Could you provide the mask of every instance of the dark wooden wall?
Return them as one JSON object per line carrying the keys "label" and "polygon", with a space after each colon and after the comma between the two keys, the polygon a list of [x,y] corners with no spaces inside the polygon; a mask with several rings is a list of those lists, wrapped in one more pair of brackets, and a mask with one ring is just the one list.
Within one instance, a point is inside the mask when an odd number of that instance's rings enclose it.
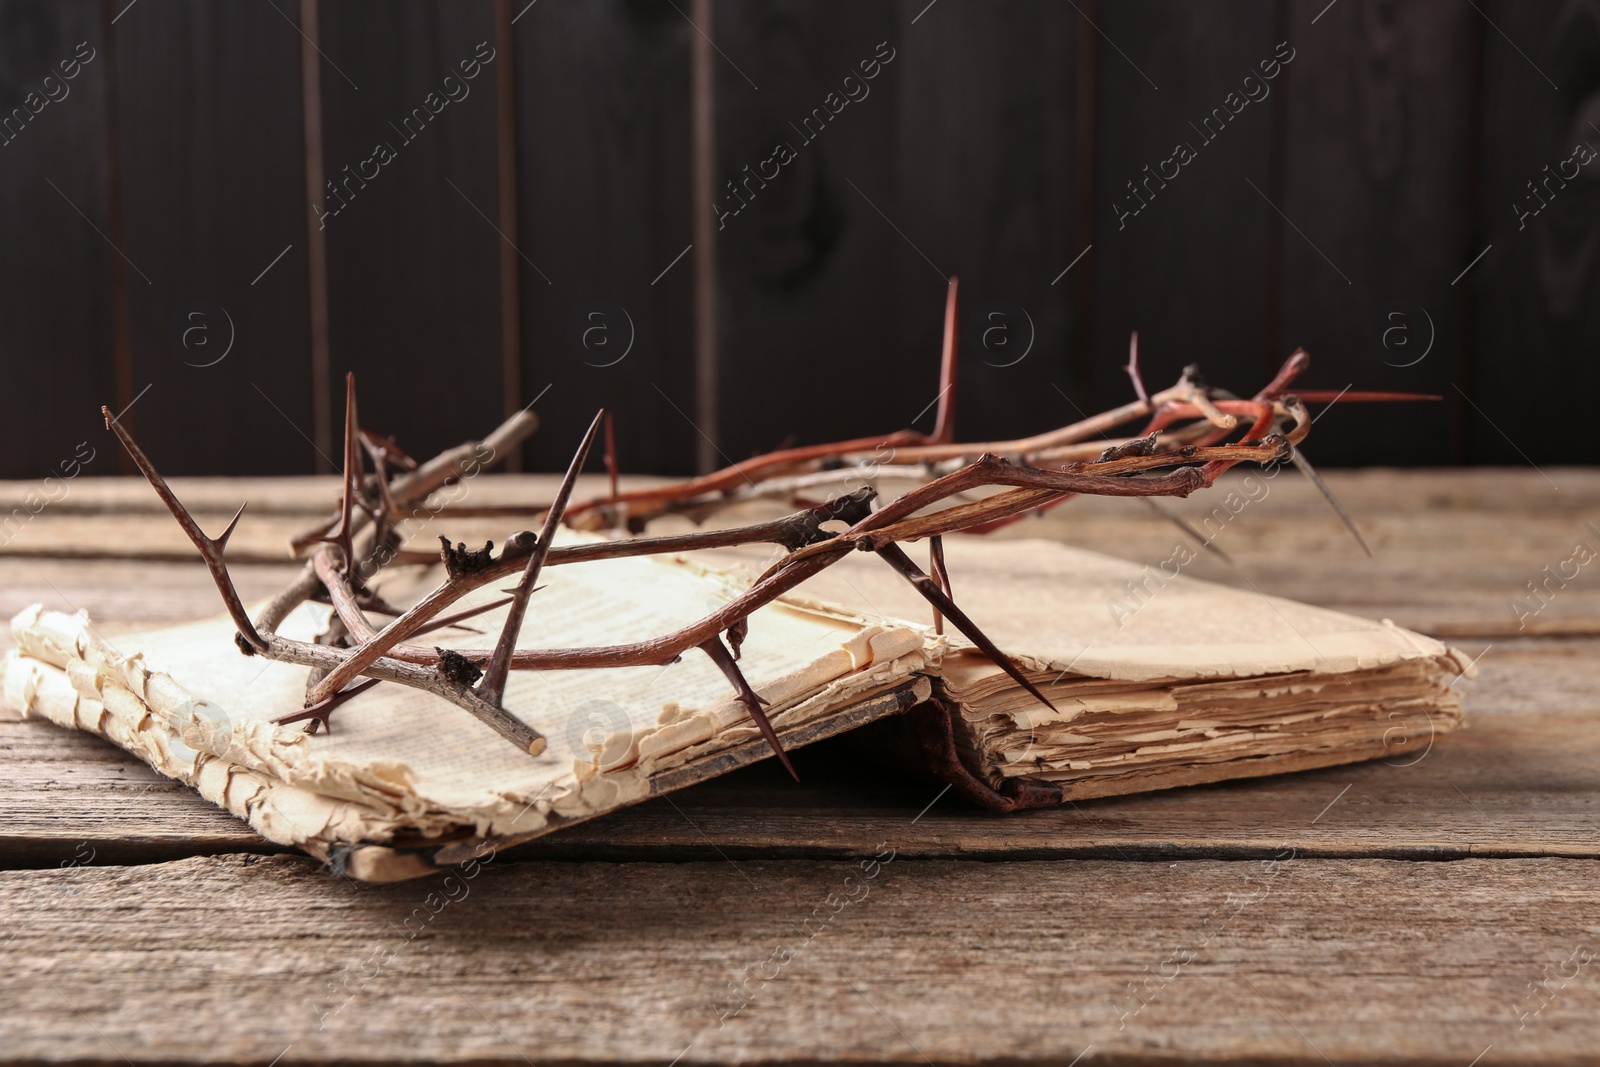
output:
{"label": "dark wooden wall", "polygon": [[[365,420],[423,454],[476,434],[531,401],[545,424],[522,458],[531,470],[560,465],[595,406],[614,408],[626,467],[672,474],[777,446],[931,423],[945,278],[960,275],[966,320],[958,426],[965,439],[1031,433],[1127,398],[1126,339],[1137,328],[1149,380],[1162,385],[1195,361],[1213,383],[1248,393],[1298,344],[1315,357],[1307,385],[1442,393],[1438,405],[1330,408],[1307,451],[1324,464],[1600,462],[1589,413],[1600,374],[1600,162],[1546,182],[1580,142],[1600,148],[1600,5],[1588,0],[1194,0],[776,0],[0,0],[0,297],[0,477],[43,477],[92,446],[87,474],[115,474],[121,465],[97,421],[101,402],[125,409],[151,454],[171,473],[296,473],[328,468],[343,372],[357,372]],[[320,229],[312,210],[383,142],[396,150]],[[709,205],[737,206],[725,183],[757,171],[783,141],[795,155],[717,227]],[[1196,150],[1174,179],[1141,184],[1142,210],[1128,192],[1183,141]],[[1245,88],[1256,96],[1210,141],[1196,127]],[[456,95],[411,137],[398,128],[433,93]],[[857,96],[809,136],[799,126],[848,90]],[[1244,79],[1293,49],[1271,81]],[[468,82],[458,65],[493,51]],[[67,81],[60,65],[92,50]],[[867,82],[860,64],[890,55]]]}

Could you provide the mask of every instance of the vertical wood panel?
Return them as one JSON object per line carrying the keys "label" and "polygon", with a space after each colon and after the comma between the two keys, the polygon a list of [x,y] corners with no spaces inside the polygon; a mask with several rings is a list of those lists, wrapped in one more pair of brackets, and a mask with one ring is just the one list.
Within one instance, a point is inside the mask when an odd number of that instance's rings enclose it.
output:
{"label": "vertical wood panel", "polygon": [[[789,441],[816,441],[932,423],[946,276],[961,276],[964,321],[957,426],[963,438],[1006,435],[1069,421],[1074,413],[1049,383],[1070,380],[1072,287],[1049,284],[1080,249],[1076,223],[1076,16],[1068,8],[956,3],[839,6],[725,5],[719,9],[719,43],[728,56],[718,73],[721,179],[736,181],[750,203],[725,220],[722,242],[724,447],[733,459]],[[796,153],[771,182],[744,184],[781,142]],[[824,123],[803,121],[848,93],[859,96]],[[877,78],[860,79],[862,61],[879,62]],[[722,185],[724,206],[741,203]]]}
{"label": "vertical wood panel", "polygon": [[563,469],[598,406],[617,412],[617,445],[624,469],[679,474],[692,473],[698,435],[689,418],[694,407],[692,289],[694,251],[673,262],[692,241],[689,117],[689,24],[668,0],[606,0],[579,4],[540,3],[524,11],[516,26],[520,246],[528,260],[520,264],[524,345],[523,388],[527,401],[551,387],[537,407],[542,426],[527,448],[530,469]]}
{"label": "vertical wood panel", "polygon": [[[498,53],[495,86],[496,108],[497,230],[508,238],[499,241],[500,339],[502,413],[509,418],[522,407],[519,254],[515,245],[518,232],[516,161],[515,52],[512,22],[514,16],[510,0],[494,0],[495,47]],[[507,457],[506,470],[513,472],[521,471],[521,455]]]}
{"label": "vertical wood panel", "polygon": [[696,32],[691,38],[691,194],[693,201],[693,238],[700,251],[694,259],[694,404],[692,409],[697,431],[695,467],[698,473],[708,473],[721,465],[716,441],[720,433],[718,279],[716,187],[717,143],[716,71],[718,62],[711,34],[717,32],[714,0],[693,0],[688,18]]}
{"label": "vertical wood panel", "polygon": [[[1305,384],[1441,391],[1444,405],[1337,408],[1319,423],[1309,451],[1321,464],[1449,462],[1453,417],[1469,430],[1470,459],[1500,463],[1600,461],[1582,406],[1600,378],[1600,161],[1542,191],[1550,202],[1520,226],[1515,210],[1581,142],[1600,150],[1600,5],[1453,0],[1052,4],[1020,0],[716,3],[711,23],[718,204],[784,140],[796,155],[706,242],[695,237],[690,141],[691,6],[683,0],[497,2],[515,48],[496,35],[497,0],[323,0],[316,36],[326,174],[352,189],[327,224],[332,394],[348,368],[361,377],[364,421],[424,453],[475,435],[546,388],[531,466],[559,469],[596,406],[614,408],[626,468],[684,474],[695,466],[694,273],[715,252],[719,448],[733,460],[780,444],[897,429],[934,399],[944,275],[961,275],[965,320],[958,431],[964,439],[1027,432],[1127,398],[1126,334],[1137,327],[1153,386],[1197,361],[1213,385],[1248,391],[1297,343],[1315,359]],[[172,473],[302,473],[314,468],[305,152],[295,4],[0,0],[0,112],[17,105],[84,39],[99,51],[70,87],[0,148],[0,198],[11,221],[0,249],[0,422],[9,428],[0,473],[40,477],[99,431],[97,405],[151,386],[135,409],[141,439]],[[1211,142],[1193,130],[1287,37],[1296,59]],[[813,139],[796,129],[883,41],[896,58]],[[412,137],[395,130],[484,42],[500,56]],[[981,313],[1025,309],[1034,335],[1028,356],[983,348]],[[1197,153],[1138,213],[1119,221],[1117,208],[1181,140]],[[117,381],[113,279],[127,281],[127,381]],[[381,142],[395,152],[373,178],[349,178]],[[1382,348],[1394,310],[1415,349]],[[226,338],[217,307],[233,320],[230,354],[203,368]],[[515,118],[496,96],[500,76],[511,76]],[[186,349],[182,312],[205,306]],[[1010,314],[998,322],[1018,344],[1025,325]],[[1092,241],[1072,274],[1051,282]]]}
{"label": "vertical wood panel", "polygon": [[1444,403],[1336,406],[1319,419],[1307,450],[1312,457],[1330,456],[1345,464],[1446,462],[1451,458],[1450,407],[1459,402],[1450,386],[1463,340],[1459,330],[1464,289],[1450,284],[1473,253],[1463,226],[1463,169],[1470,129],[1471,20],[1480,18],[1470,7],[1443,0],[1398,5],[1371,0],[1347,0],[1312,24],[1313,7],[1295,7],[1288,37],[1298,53],[1286,74],[1289,106],[1284,212],[1307,233],[1283,233],[1283,352],[1303,345],[1314,359],[1304,384],[1445,394]]}
{"label": "vertical wood panel", "polygon": [[[1209,383],[1244,394],[1264,385],[1263,367],[1284,357],[1276,338],[1268,336],[1271,249],[1276,215],[1262,195],[1283,206],[1273,182],[1273,99],[1283,91],[1283,75],[1268,84],[1271,95],[1247,104],[1226,122],[1204,123],[1252,75],[1259,77],[1258,63],[1275,58],[1275,6],[1271,1],[1171,4],[1132,0],[1099,7],[1096,189],[1095,278],[1096,308],[1091,395],[1074,398],[1086,411],[1131,399],[1131,388],[1123,371],[1130,331],[1139,329],[1142,366],[1152,389],[1169,385],[1187,364],[1198,362]],[[1180,143],[1192,147],[1194,155],[1163,188],[1159,170]],[[1321,233],[1332,228],[1332,219],[1296,221]],[[1136,183],[1145,206],[1128,187]]]}
{"label": "vertical wood panel", "polygon": [[[1096,162],[1098,157],[1098,56],[1099,38],[1092,28],[1080,26],[1077,33],[1076,66],[1076,124],[1077,128],[1076,205],[1077,233],[1087,248],[1096,232],[1097,214]],[[1069,362],[1070,379],[1057,384],[1070,395],[1085,396],[1092,378],[1096,315],[1095,284],[1097,259],[1086,253],[1075,265],[1071,259],[1062,269],[1072,277],[1058,274],[1052,278],[1052,286],[1071,285],[1077,311]],[[1098,4],[1093,0],[1084,0],[1078,15],[1088,20],[1098,19]]]}
{"label": "vertical wood panel", "polygon": [[295,27],[268,5],[217,5],[195,0],[128,8],[115,23],[120,164],[127,254],[143,273],[130,276],[129,295],[135,390],[154,383],[137,408],[140,442],[169,473],[248,474],[312,471],[314,453],[301,433],[310,432],[298,56],[301,42]]}
{"label": "vertical wood panel", "polygon": [[[718,4],[716,200],[723,212],[717,237],[721,336],[722,451],[734,460],[790,442],[812,442],[895,430],[905,425],[937,390],[937,346],[915,358],[896,344],[904,294],[898,282],[902,256],[923,272],[919,294],[936,320],[942,307],[944,274],[925,263],[906,241],[937,252],[940,234],[907,232],[894,172],[894,135],[909,29],[892,3]],[[886,40],[897,56],[867,82],[858,68]],[[847,102],[845,77],[855,77],[857,101]]]}
{"label": "vertical wood panel", "polygon": [[321,205],[325,197],[323,119],[321,77],[324,60],[318,45],[321,24],[318,0],[300,0],[297,24],[301,39],[300,59],[301,111],[302,115],[304,204],[308,293],[308,343],[310,362],[311,426],[308,436],[315,452],[314,467],[319,474],[334,470],[332,376],[330,364],[326,229],[311,205]]}
{"label": "vertical wood panel", "polygon": [[[932,7],[910,0],[899,5],[898,35],[904,40],[895,149],[897,224],[921,242],[941,269],[961,277],[962,344],[956,422],[958,439],[977,440],[1013,437],[1077,420],[1069,400],[1074,382],[1073,351],[1078,345],[1076,279],[1060,274],[1089,242],[1079,217],[1079,34],[1094,32],[1069,5],[961,0]],[[897,247],[895,283],[902,398],[887,428],[897,428],[936,397],[944,293],[935,272],[891,231],[885,230]],[[932,428],[930,410],[919,428]]]}
{"label": "vertical wood panel", "polygon": [[[99,418],[99,404],[115,404],[111,288],[114,251],[101,234],[109,229],[106,157],[106,51],[100,28],[100,6],[93,0],[73,0],[49,5],[7,0],[0,2],[0,120],[11,119],[0,144],[0,202],[5,214],[5,237],[0,246],[0,416],[6,447],[0,451],[0,477],[34,478],[63,474],[60,463],[72,461],[86,439],[95,456],[82,473],[99,476],[118,473],[117,459]],[[95,57],[65,81],[58,64],[72,61],[80,42],[87,42]],[[46,103],[45,77],[54,78],[47,90],[58,99]],[[30,118],[12,117],[19,106]]]}
{"label": "vertical wood panel", "polygon": [[[335,184],[338,194],[325,202],[329,278],[331,367],[335,397],[342,396],[344,372],[356,372],[363,424],[396,437],[411,452],[421,456],[485,433],[503,418],[500,316],[496,82],[493,13],[492,1],[399,0],[379,5],[327,0],[320,5],[325,178]],[[463,61],[477,77],[464,78]]]}
{"label": "vertical wood panel", "polygon": [[[1593,463],[1600,459],[1600,447],[1593,432],[1590,397],[1600,385],[1600,159],[1583,166],[1576,177],[1563,181],[1558,171],[1578,144],[1600,148],[1600,8],[1590,3],[1567,0],[1553,4],[1481,3],[1494,24],[1485,40],[1485,117],[1481,211],[1485,243],[1494,246],[1468,276],[1477,293],[1480,333],[1469,395],[1482,411],[1469,414],[1471,461],[1499,463]],[[1531,214],[1522,220],[1514,204]]]}

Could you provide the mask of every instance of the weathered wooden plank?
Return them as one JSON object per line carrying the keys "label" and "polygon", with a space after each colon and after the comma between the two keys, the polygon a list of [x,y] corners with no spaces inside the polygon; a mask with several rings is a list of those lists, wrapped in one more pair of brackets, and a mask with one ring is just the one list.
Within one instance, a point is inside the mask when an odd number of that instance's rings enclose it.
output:
{"label": "weathered wooden plank", "polygon": [[718,7],[718,38],[731,62],[717,64],[719,181],[719,290],[723,295],[722,446],[734,458],[789,440],[807,442],[932,423],[946,277],[961,275],[967,330],[961,389],[964,434],[1008,433],[1060,423],[1064,407],[1047,382],[1063,376],[1072,287],[1050,287],[1056,261],[1076,255],[1075,76],[1078,16],[1069,9],[956,3],[922,14],[923,4],[844,5],[826,9],[728,4]]}
{"label": "weathered wooden plank", "polygon": [[517,154],[519,281],[522,303],[523,403],[551,389],[537,408],[544,426],[525,448],[531,469],[563,470],[597,407],[615,412],[617,447],[625,470],[691,474],[698,433],[664,396],[693,415],[692,306],[691,198],[689,188],[689,43],[695,32],[686,18],[687,4],[650,0],[623,4],[515,4]]}
{"label": "weathered wooden plank", "polygon": [[0,867],[44,867],[147,862],[234,851],[265,853],[287,851],[260,838],[247,824],[202,799],[185,785],[166,778],[107,742],[87,734],[62,730],[40,722],[0,722],[0,761],[15,792],[8,787],[0,833]]}
{"label": "weathered wooden plank", "polygon": [[[167,480],[176,494],[194,513],[233,513],[241,501],[250,501],[252,514],[283,512],[311,516],[333,510],[339,497],[341,481],[335,476],[308,476],[232,478],[191,478],[176,476]],[[167,514],[167,510],[142,477],[86,477],[69,485],[69,491],[47,509],[51,515],[74,514],[123,517],[146,514]],[[0,483],[0,507],[19,507],[26,493],[36,488],[31,481],[4,481]],[[100,422],[95,445],[116,446],[116,440]]]}
{"label": "weathered wooden plank", "polygon": [[[113,272],[128,268],[105,236],[110,226],[107,90],[110,61],[101,32],[101,5],[93,0],[73,0],[49,5],[11,0],[0,5],[0,202],[7,206],[6,238],[0,242],[0,322],[5,323],[3,386],[0,390],[0,425],[6,426],[6,447],[0,451],[0,475],[30,479],[23,491],[37,494],[25,516],[43,500],[60,499],[63,475],[116,473],[118,460],[99,437],[98,405],[117,403],[113,350]],[[17,536],[17,501],[0,513],[0,543]],[[70,314],[41,314],[45,307]],[[135,284],[145,284],[129,269]]]}
{"label": "weathered wooden plank", "polygon": [[[221,601],[205,567],[187,563],[137,562],[106,560],[28,560],[0,559],[0,624],[32,603],[43,603],[52,610],[88,611],[98,630],[107,635],[202,618],[221,613]],[[237,588],[247,601],[271,596],[291,580],[300,564],[258,565],[229,566]],[[9,627],[0,625],[0,644],[11,646]]]}
{"label": "weathered wooden plank", "polygon": [[[1241,587],[1249,587],[1369,617],[1389,617],[1405,626],[1440,635],[1508,635],[1537,632],[1590,632],[1598,603],[1588,598],[1598,590],[1583,580],[1584,568],[1573,560],[1578,542],[1600,549],[1600,533],[1588,526],[1597,488],[1582,470],[1562,469],[1559,490],[1532,473],[1480,470],[1438,480],[1429,472],[1352,471],[1331,484],[1372,546],[1376,558],[1367,560],[1314,488],[1292,471],[1252,483],[1242,478],[1228,487],[1238,494],[1201,494],[1165,508],[1187,518],[1238,561],[1232,568],[1203,554],[1184,572]],[[1133,556],[1155,565],[1172,558],[1182,535],[1172,529],[1152,555]],[[1510,494],[1500,504],[1495,497],[1516,485],[1528,495]],[[1106,546],[1115,555],[1129,552]]]}
{"label": "weathered wooden plank", "polygon": [[[1548,633],[1593,633],[1600,629],[1600,583],[1589,581],[1589,568],[1572,562],[1578,541],[1600,553],[1600,534],[1588,526],[1600,496],[1600,470],[1552,468],[1561,488],[1552,488],[1535,472],[1508,470],[1441,471],[1334,471],[1327,478],[1377,553],[1366,559],[1317,492],[1293,471],[1248,482],[1242,473],[1186,501],[1163,501],[1164,510],[1184,517],[1236,559],[1231,567],[1203,553],[1182,569],[1187,574],[1399,623],[1428,633],[1469,637]],[[110,556],[178,561],[194,559],[192,549],[142,481],[74,482],[67,497],[30,520],[0,556]],[[246,498],[253,502],[229,550],[240,561],[281,562],[287,538],[326,511],[336,491],[331,481],[183,479],[175,488],[215,528]],[[998,536],[1047,537],[1154,565],[1195,553],[1184,534],[1135,500],[1079,499],[1041,519],[1017,524]],[[467,484],[461,504],[494,506],[548,499],[551,478],[483,476]],[[447,510],[417,528],[416,547],[431,551],[438,533],[457,539],[492,538],[498,542],[527,521],[513,518],[455,518]],[[101,584],[141,583],[137,567],[93,573]],[[0,502],[22,499],[29,483],[0,484]],[[603,478],[590,475],[579,485],[578,496],[603,491]],[[106,534],[106,513],[117,514],[114,536]]]}
{"label": "weathered wooden plank", "polygon": [[[1593,1052],[1600,988],[1589,975],[1595,949],[1592,863],[1554,860],[1431,862],[1309,860],[1286,851],[1266,862],[982,864],[914,861],[898,856],[888,863],[505,864],[497,861],[422,884],[350,887],[293,858],[217,857],[151,866],[0,874],[8,1012],[0,1023],[9,1057],[19,1062],[347,1061],[750,1063],[894,1062],[1065,1063],[1080,1055],[1121,1063],[1221,1062],[1465,1064],[1491,1050],[1503,1062],[1585,1063]],[[883,856],[896,847],[898,826],[883,833]]]}
{"label": "weathered wooden plank", "polygon": [[[979,812],[944,794],[942,787],[888,773],[865,751],[835,740],[796,752],[801,785],[765,764],[561,832],[515,853],[527,859],[672,859],[757,856],[848,857],[867,853],[885,827],[916,819],[898,831],[897,844],[908,855],[926,858],[1080,857],[1137,858],[1258,855],[1284,841],[1311,855],[1431,858],[1542,855],[1600,858],[1600,723],[1593,714],[1600,685],[1600,642],[1544,639],[1492,646],[1480,661],[1481,677],[1464,682],[1469,724],[1420,755],[1279,777],[1079,803],[1070,807],[998,817]],[[219,841],[240,848],[250,840],[220,831],[215,808],[189,791],[167,787],[129,798],[151,780],[144,768],[108,744],[41,723],[0,723],[0,806],[7,814],[0,845],[26,866],[71,853],[76,844],[153,859],[217,851]]]}
{"label": "weathered wooden plank", "polygon": [[[168,473],[240,475],[314,470],[314,455],[301,433],[310,431],[311,368],[308,345],[303,142],[298,105],[300,36],[279,5],[219,5],[189,0],[122,10],[115,24],[116,84],[127,255],[140,266],[129,287],[134,391],[150,388],[133,412],[140,443]],[[115,455],[122,450],[101,431],[93,443]]]}
{"label": "weathered wooden plank", "polygon": [[1314,5],[1291,5],[1287,37],[1298,52],[1281,87],[1286,95],[1283,212],[1299,230],[1281,225],[1281,352],[1303,345],[1314,359],[1305,384],[1445,394],[1444,404],[1345,406],[1319,419],[1308,453],[1345,465],[1379,463],[1438,464],[1462,455],[1452,434],[1462,402],[1449,383],[1462,376],[1464,288],[1450,283],[1479,248],[1470,248],[1471,182],[1464,179],[1474,121],[1472,37],[1482,16],[1471,8],[1444,0],[1398,5],[1362,1],[1327,10]]}
{"label": "weathered wooden plank", "polygon": [[[1366,514],[1407,516],[1434,511],[1458,514],[1489,511],[1510,513],[1520,521],[1561,514],[1581,520],[1600,498],[1600,468],[1548,467],[1559,483],[1554,487],[1525,467],[1426,470],[1379,468],[1331,471],[1325,478],[1359,519]],[[337,477],[228,478],[174,478],[169,481],[176,493],[196,511],[231,515],[241,499],[251,500],[251,513],[324,514],[335,505],[340,487]],[[50,505],[50,513],[116,514],[166,513],[143,479],[87,477],[73,483],[71,493]],[[468,481],[472,496],[458,502],[503,504],[547,498],[558,479],[545,475],[508,476],[492,473]],[[1271,510],[1281,515],[1333,517],[1319,496],[1297,477],[1273,481]],[[1084,496],[1049,514],[1071,528],[1081,516],[1119,514],[1128,508],[1128,501]],[[37,483],[30,480],[0,481],[0,507],[18,506]],[[1220,488],[1195,494],[1189,502],[1210,507],[1249,471],[1242,467],[1218,483]],[[580,476],[576,497],[605,491],[602,475]],[[659,485],[666,479],[624,474],[623,488]],[[1184,502],[1168,500],[1167,507],[1181,507]]]}

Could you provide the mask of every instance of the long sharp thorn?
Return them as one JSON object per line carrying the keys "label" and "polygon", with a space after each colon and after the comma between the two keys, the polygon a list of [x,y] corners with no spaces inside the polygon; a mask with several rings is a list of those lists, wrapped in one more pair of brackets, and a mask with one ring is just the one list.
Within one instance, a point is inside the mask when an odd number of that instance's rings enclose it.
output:
{"label": "long sharp thorn", "polygon": [[700,646],[719,668],[734,687],[737,695],[748,711],[765,739],[793,779],[798,782],[798,775],[781,744],[774,729],[760,705],[765,702],[751,687],[718,634]]}
{"label": "long sharp thorn", "polygon": [[1231,566],[1235,561],[1223,550],[1214,544],[1213,540],[1206,537],[1186,519],[1160,506],[1154,499],[1147,497],[1139,497],[1154,513],[1178,527],[1202,549],[1211,553]]}
{"label": "long sharp thorn", "polygon": [[934,443],[950,443],[954,441],[954,421],[958,359],[958,329],[957,302],[959,283],[957,278],[951,277],[948,284],[941,357],[940,385],[935,426],[932,436]]}
{"label": "long sharp thorn", "polygon": [[311,540],[335,545],[342,551],[344,558],[343,566],[347,573],[353,571],[355,567],[352,526],[357,484],[362,468],[355,390],[355,375],[349,371],[346,377],[347,391],[345,417],[343,483],[339,522],[335,533],[322,535]]}
{"label": "long sharp thorn", "polygon": [[227,544],[247,506],[247,502],[242,503],[223,531],[213,539],[219,550],[225,550]]}
{"label": "long sharp thorn", "polygon": [[1138,332],[1133,330],[1130,337],[1129,354],[1129,359],[1125,369],[1131,380],[1136,394],[1139,400],[1148,406],[1149,398],[1139,365]]}
{"label": "long sharp thorn", "polygon": [[1402,392],[1345,389],[1341,391],[1329,390],[1296,390],[1295,395],[1305,402],[1310,403],[1341,401],[1342,402],[1393,402],[1438,401],[1443,399],[1442,395]]}
{"label": "long sharp thorn", "polygon": [[1057,710],[1045,695],[1025,675],[1009,656],[997,647],[954,602],[939,589],[934,581],[922,571],[898,545],[891,543],[878,548],[876,553],[901,574],[965,636],[975,644],[986,656],[1033,696],[1052,711]]}
{"label": "long sharp thorn", "polygon": [[1335,511],[1346,527],[1369,558],[1373,557],[1373,553],[1344,507],[1305,457],[1296,449],[1292,449],[1290,455],[1295,465],[1316,487]]}
{"label": "long sharp thorn", "polygon": [[543,526],[514,593],[509,612],[492,657],[477,688],[479,695],[496,706],[501,705],[510,664],[527,606],[555,534],[566,508],[574,483],[586,460],[605,416],[605,410],[601,409],[592,421],[567,470],[546,515]]}
{"label": "long sharp thorn", "polygon": [[273,719],[274,725],[287,725],[301,721],[307,721],[306,733],[315,733],[319,723],[331,734],[331,714],[340,706],[378,683],[381,679],[367,678],[320,701],[298,712]]}
{"label": "long sharp thorn", "polygon": [[357,412],[355,374],[351,371],[346,374],[347,393],[346,400],[344,444],[347,476],[352,465],[359,464],[361,452],[360,443],[360,428]]}
{"label": "long sharp thorn", "polygon": [[[945,561],[941,535],[934,535],[929,539],[931,575],[943,593],[948,597],[953,596],[953,590],[950,583]],[[943,617],[936,606],[933,610],[935,634],[944,634]]]}
{"label": "long sharp thorn", "polygon": [[268,647],[250,618],[226,568],[224,557],[225,546],[244,510],[243,504],[219,538],[212,538],[206,534],[186,507],[178,498],[130,434],[112,414],[108,407],[102,406],[102,412],[107,428],[113,431],[136,465],[201,555],[236,628],[250,646],[260,652]]}
{"label": "long sharp thorn", "polygon": [[619,490],[618,486],[619,468],[615,442],[613,415],[608,411],[605,415],[605,465],[607,470],[610,494],[612,501],[617,498]]}
{"label": "long sharp thorn", "polygon": [[480,605],[445,615],[433,620],[425,626],[415,631],[413,636],[419,636],[450,627],[476,616],[502,607],[512,602],[515,597],[507,596]]}
{"label": "long sharp thorn", "polygon": [[352,532],[358,485],[363,466],[359,441],[359,425],[357,411],[354,372],[347,372],[346,420],[344,446],[344,472],[339,543],[345,555],[345,569],[353,572],[355,565]]}

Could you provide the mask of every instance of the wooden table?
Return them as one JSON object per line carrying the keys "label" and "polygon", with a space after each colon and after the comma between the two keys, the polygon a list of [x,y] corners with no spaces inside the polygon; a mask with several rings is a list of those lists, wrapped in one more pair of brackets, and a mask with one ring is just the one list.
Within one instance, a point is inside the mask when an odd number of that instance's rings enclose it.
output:
{"label": "wooden table", "polygon": [[[888,778],[837,742],[798,752],[798,788],[764,765],[561,833],[489,863],[462,898],[441,905],[441,877],[390,886],[356,885],[258,840],[246,826],[104,743],[36,722],[0,721],[0,1059],[102,1063],[212,1060],[268,1063],[443,1060],[466,1063],[925,1062],[1598,1063],[1600,1052],[1600,565],[1585,566],[1523,624],[1510,605],[1583,543],[1600,550],[1600,471],[1357,472],[1328,476],[1377,552],[1368,561],[1304,484],[1284,476],[1218,538],[1236,565],[1202,557],[1191,573],[1396,622],[1446,637],[1481,661],[1465,688],[1469,723],[1420,757],[998,817],[964,808],[932,786]],[[18,530],[0,552],[0,608],[86,608],[108,636],[216,611],[205,573],[142,483],[85,480]],[[179,482],[210,524],[246,496],[253,505],[230,550],[244,595],[265,595],[286,579],[282,540],[332,499],[332,481]],[[1177,530],[1136,501],[1085,500],[1017,529],[1154,563],[1170,555]],[[548,478],[483,479],[473,502],[542,498]],[[822,903],[853,875],[869,894],[834,914]],[[859,861],[884,847],[895,859],[864,883]],[[1198,520],[1216,501],[1203,495],[1168,508]],[[470,540],[479,527],[440,519],[441,531]],[[33,487],[0,484],[7,512]]]}

